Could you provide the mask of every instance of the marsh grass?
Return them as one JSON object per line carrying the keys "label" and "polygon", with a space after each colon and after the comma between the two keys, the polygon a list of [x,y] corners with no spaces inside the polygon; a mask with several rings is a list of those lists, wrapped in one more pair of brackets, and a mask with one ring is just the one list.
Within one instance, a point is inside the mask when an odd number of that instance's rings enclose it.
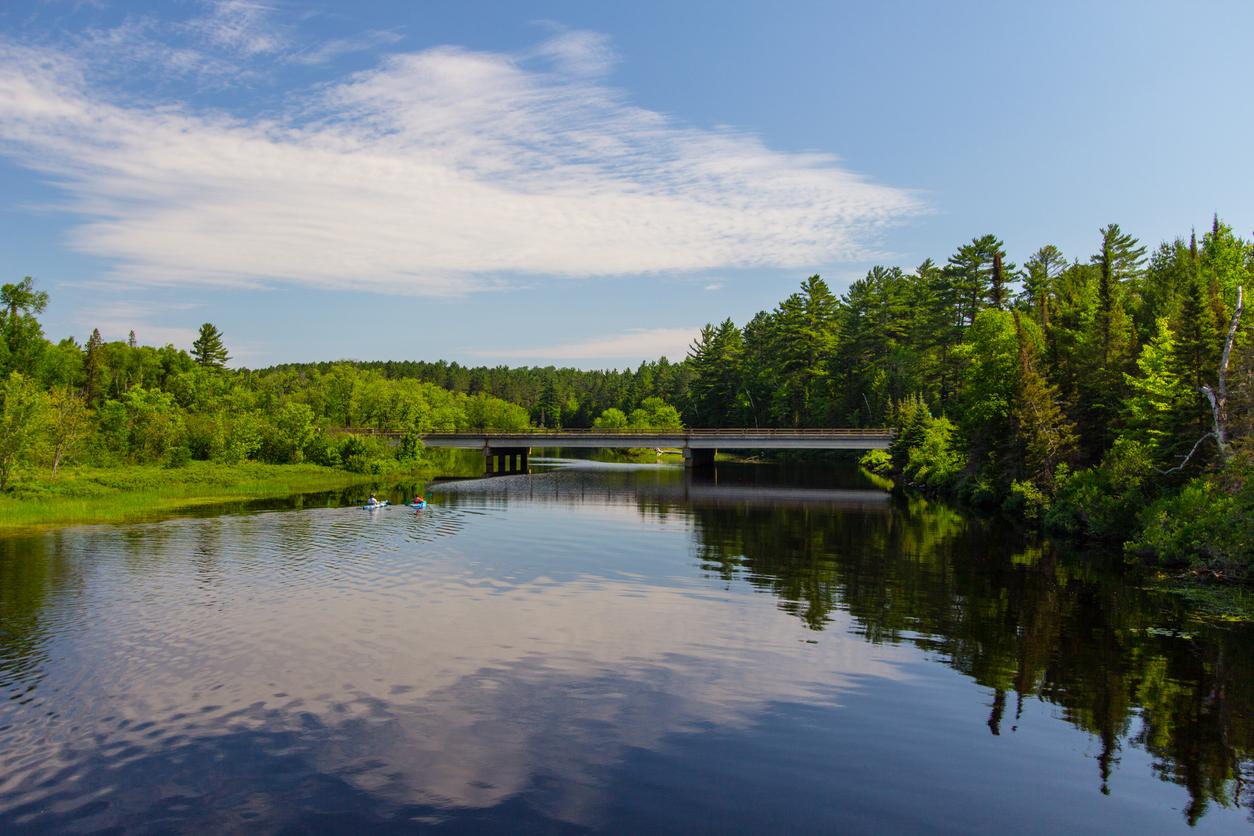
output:
{"label": "marsh grass", "polygon": [[275,465],[250,462],[232,465],[209,462],[193,462],[184,467],[131,466],[105,469],[84,468],[60,472],[54,481],[45,474],[30,474],[0,500],[0,534],[55,526],[127,522],[158,518],[177,511],[208,506],[225,506],[256,499],[275,498],[316,491],[327,491],[378,482],[380,475],[364,475],[316,465]]}

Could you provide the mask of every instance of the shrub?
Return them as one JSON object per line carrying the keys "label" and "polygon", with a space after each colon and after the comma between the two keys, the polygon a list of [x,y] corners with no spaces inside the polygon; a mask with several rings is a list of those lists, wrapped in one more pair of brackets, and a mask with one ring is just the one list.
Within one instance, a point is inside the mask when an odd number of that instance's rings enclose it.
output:
{"label": "shrub", "polygon": [[593,427],[597,429],[620,429],[627,428],[628,424],[628,419],[627,415],[617,408],[610,408],[603,411],[601,416],[593,421]]}
{"label": "shrub", "polygon": [[929,415],[920,425],[918,445],[909,449],[907,463],[902,473],[909,479],[936,488],[951,486],[964,465],[965,459],[961,452],[953,448],[954,425],[946,418],[933,419]]}
{"label": "shrub", "polygon": [[1249,478],[1251,466],[1243,461],[1231,467],[1223,479],[1212,476],[1195,479],[1189,482],[1175,495],[1163,497],[1151,504],[1139,517],[1144,528],[1137,537],[1125,546],[1129,553],[1167,565],[1188,563],[1239,578],[1249,578],[1254,572],[1254,490]]}
{"label": "shrub", "polygon": [[1117,441],[1099,466],[1060,477],[1056,499],[1044,518],[1048,528],[1071,533],[1084,533],[1097,537],[1124,540],[1138,532],[1138,515],[1153,498],[1155,489],[1150,448],[1140,442],[1125,438]]}
{"label": "shrub", "polygon": [[888,452],[883,450],[871,450],[861,457],[859,461],[860,466],[874,473],[885,475],[891,471],[893,463],[892,458]]}
{"label": "shrub", "polygon": [[1036,522],[1041,520],[1050,507],[1049,497],[1036,485],[1029,481],[1013,481],[1009,494],[1003,503],[1002,508],[1004,512],[1020,515],[1029,521]]}

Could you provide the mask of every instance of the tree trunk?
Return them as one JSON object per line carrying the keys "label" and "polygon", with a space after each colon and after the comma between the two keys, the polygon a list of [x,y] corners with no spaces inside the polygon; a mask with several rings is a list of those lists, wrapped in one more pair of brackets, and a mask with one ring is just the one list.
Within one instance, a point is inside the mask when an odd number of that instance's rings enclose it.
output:
{"label": "tree trunk", "polygon": [[1222,458],[1226,462],[1232,458],[1232,451],[1227,439],[1226,431],[1227,419],[1226,410],[1228,395],[1226,384],[1226,374],[1232,349],[1243,309],[1243,287],[1238,286],[1237,301],[1226,339],[1218,375],[1218,392],[1205,385],[1201,386],[1199,391],[1206,396],[1211,405],[1214,424],[1214,433]]}

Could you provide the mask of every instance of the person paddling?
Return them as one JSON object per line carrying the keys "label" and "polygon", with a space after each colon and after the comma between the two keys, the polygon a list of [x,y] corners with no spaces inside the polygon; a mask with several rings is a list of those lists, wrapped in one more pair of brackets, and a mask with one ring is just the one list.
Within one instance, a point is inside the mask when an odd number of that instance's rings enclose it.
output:
{"label": "person paddling", "polygon": [[379,504],[375,494],[371,493],[367,501],[366,505],[377,505]]}

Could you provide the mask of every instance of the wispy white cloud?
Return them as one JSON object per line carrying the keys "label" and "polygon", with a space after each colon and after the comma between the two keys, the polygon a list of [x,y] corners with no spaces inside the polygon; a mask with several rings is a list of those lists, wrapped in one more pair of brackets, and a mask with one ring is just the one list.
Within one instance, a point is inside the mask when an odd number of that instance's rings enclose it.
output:
{"label": "wispy white cloud", "polygon": [[[116,260],[115,282],[254,286],[278,283],[445,296],[546,277],[680,273],[748,266],[809,267],[867,255],[867,242],[877,229],[921,210],[914,195],[854,176],[829,155],[773,153],[752,135],[730,130],[701,130],[627,103],[621,93],[597,80],[614,59],[603,36],[563,31],[525,55],[498,54],[443,47],[386,58],[379,67],[309,93],[281,113],[248,118],[123,96],[109,80],[108,50],[34,47],[0,40],[0,150],[31,168],[53,175],[72,198],[71,207],[84,219],[72,238],[79,250]],[[204,39],[254,58],[286,50],[282,27],[271,26],[258,3],[218,3],[198,27]],[[171,62],[195,65],[196,53],[164,48],[134,30],[126,35],[130,59],[147,49]]]}
{"label": "wispy white cloud", "polygon": [[690,345],[699,335],[701,329],[693,327],[634,329],[622,334],[575,343],[566,343],[541,347],[500,351],[472,352],[479,356],[509,359],[593,360],[633,360],[654,359],[663,356],[676,360],[684,358]]}
{"label": "wispy white cloud", "polygon": [[399,33],[383,30],[374,30],[352,38],[334,39],[307,46],[291,54],[288,60],[294,63],[315,65],[325,63],[342,55],[385,47],[396,43],[403,38]]}
{"label": "wispy white cloud", "polygon": [[725,285],[721,282],[715,282],[705,286],[704,289],[708,291],[714,291],[722,289]]}
{"label": "wispy white cloud", "polygon": [[208,4],[208,14],[193,19],[181,27],[190,33],[200,36],[211,45],[247,56],[283,51],[291,41],[290,29],[276,22],[271,6],[247,0],[216,0]]}

